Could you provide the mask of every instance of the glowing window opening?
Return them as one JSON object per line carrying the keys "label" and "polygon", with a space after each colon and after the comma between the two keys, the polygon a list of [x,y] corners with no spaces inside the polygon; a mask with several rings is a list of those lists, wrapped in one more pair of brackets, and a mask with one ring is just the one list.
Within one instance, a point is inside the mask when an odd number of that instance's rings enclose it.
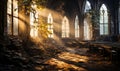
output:
{"label": "glowing window opening", "polygon": [[[38,37],[38,23],[36,22],[35,21],[34,15],[31,11],[30,13],[30,36],[34,38],[34,37]],[[38,20],[39,15],[38,11],[35,15],[36,19],[37,22]],[[34,8],[37,6],[32,6]]]}
{"label": "glowing window opening", "polygon": [[84,12],[86,13],[87,12],[91,9],[91,5],[89,1],[86,1],[85,8]]}
{"label": "glowing window opening", "polygon": [[48,31],[50,31],[50,33],[48,35],[49,38],[53,38],[53,18],[51,14],[52,13],[49,13],[48,18],[48,25],[49,23],[48,27]]}
{"label": "glowing window opening", "polygon": [[18,35],[18,1],[14,0],[8,0],[7,5],[7,33],[10,35]]}
{"label": "glowing window opening", "polygon": [[[90,28],[90,24],[91,24],[89,20],[90,20],[89,16],[88,16],[84,18],[84,40],[90,40],[92,36],[92,34]],[[85,8],[84,12],[87,13],[90,9],[91,11],[91,5],[89,1],[86,1]]]}
{"label": "glowing window opening", "polygon": [[108,17],[107,6],[106,8],[105,4],[102,4],[101,8],[100,6],[100,35],[108,35]]}
{"label": "glowing window opening", "polygon": [[77,15],[76,14],[75,23],[75,38],[79,38],[79,20]]}
{"label": "glowing window opening", "polygon": [[62,37],[65,38],[67,37],[68,39],[69,35],[69,21],[67,17],[65,15],[62,21]]}

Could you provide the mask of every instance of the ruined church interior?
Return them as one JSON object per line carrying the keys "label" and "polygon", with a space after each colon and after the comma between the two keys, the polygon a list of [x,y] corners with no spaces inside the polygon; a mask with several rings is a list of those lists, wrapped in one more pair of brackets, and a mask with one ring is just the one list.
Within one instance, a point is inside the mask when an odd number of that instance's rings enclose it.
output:
{"label": "ruined church interior", "polygon": [[0,0],[0,71],[120,71],[120,16],[120,0]]}

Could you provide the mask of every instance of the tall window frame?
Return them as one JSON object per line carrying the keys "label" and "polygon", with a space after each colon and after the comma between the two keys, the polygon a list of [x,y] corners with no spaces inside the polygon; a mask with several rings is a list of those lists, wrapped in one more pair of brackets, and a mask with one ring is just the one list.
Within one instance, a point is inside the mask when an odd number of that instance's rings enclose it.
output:
{"label": "tall window frame", "polygon": [[108,35],[109,34],[108,27],[108,10],[105,4],[102,4],[100,8],[100,22],[99,20],[100,24],[100,35]]}
{"label": "tall window frame", "polygon": [[75,38],[79,38],[79,20],[78,15],[76,15],[75,20]]}
{"label": "tall window frame", "polygon": [[69,21],[67,17],[65,15],[62,21],[62,38],[68,38],[69,36],[69,32],[70,34],[69,29],[70,31],[69,25]]}
{"label": "tall window frame", "polygon": [[88,1],[86,1],[85,5],[84,14],[86,14],[86,16],[84,19],[84,40],[91,40],[92,36],[92,30],[90,30],[90,27],[91,23],[90,22],[91,19],[88,14],[87,16],[88,11],[89,12],[90,9],[91,11],[91,3]]}
{"label": "tall window frame", "polygon": [[10,35],[18,35],[18,1],[14,0],[8,0],[7,5],[7,34]]}
{"label": "tall window frame", "polygon": [[[32,38],[38,37],[38,28],[40,28],[38,27],[39,24],[38,25],[39,13],[37,12],[34,14],[33,12],[30,12],[30,35]],[[36,5],[32,5],[31,7],[35,9],[36,8]],[[35,16],[35,18],[34,17]],[[36,18],[36,19],[35,19]]]}
{"label": "tall window frame", "polygon": [[53,18],[51,13],[49,13],[47,22],[48,24],[48,30],[50,33],[48,35],[49,38],[53,38],[53,33],[54,35],[53,30]]}

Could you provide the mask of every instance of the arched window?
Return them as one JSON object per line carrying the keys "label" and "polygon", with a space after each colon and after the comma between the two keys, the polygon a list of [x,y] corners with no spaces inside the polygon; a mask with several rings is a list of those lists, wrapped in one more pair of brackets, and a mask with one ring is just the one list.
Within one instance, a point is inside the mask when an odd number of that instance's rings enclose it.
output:
{"label": "arched window", "polygon": [[91,5],[89,1],[86,1],[84,12],[86,13],[87,12],[91,9]]}
{"label": "arched window", "polygon": [[63,38],[68,37],[69,37],[69,21],[67,17],[65,15],[62,21],[62,36]]}
{"label": "arched window", "polygon": [[78,15],[76,15],[75,22],[75,38],[79,38],[79,22]]}
{"label": "arched window", "polygon": [[[37,12],[34,14],[32,12],[30,12],[30,36],[33,37],[37,37],[38,35],[38,16],[39,16]],[[35,15],[36,19],[35,21],[34,15]],[[34,8],[36,6],[31,6]]]}
{"label": "arched window", "polygon": [[92,37],[92,31],[90,26],[92,25],[90,19],[91,21],[90,15],[86,13],[90,10],[91,10],[91,5],[89,1],[86,1],[85,8],[84,12],[86,16],[85,15],[84,22],[84,40],[90,40]]}
{"label": "arched window", "polygon": [[18,2],[15,0],[8,0],[7,5],[7,33],[10,35],[18,35]]}
{"label": "arched window", "polygon": [[100,7],[100,35],[108,35],[108,12],[106,7],[105,4],[101,4],[103,5]]}
{"label": "arched window", "polygon": [[51,14],[52,13],[49,13],[48,18],[48,25],[49,23],[48,27],[48,31],[50,31],[50,35],[49,33],[48,37],[51,38],[53,37],[53,18]]}

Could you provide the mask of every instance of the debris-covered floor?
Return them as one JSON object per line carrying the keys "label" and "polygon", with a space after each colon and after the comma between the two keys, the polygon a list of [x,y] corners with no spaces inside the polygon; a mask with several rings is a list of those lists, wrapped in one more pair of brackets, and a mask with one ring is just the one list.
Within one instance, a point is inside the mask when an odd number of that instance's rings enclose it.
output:
{"label": "debris-covered floor", "polygon": [[66,47],[65,50],[67,51],[64,51],[56,55],[56,56],[49,59],[44,62],[45,65],[37,65],[36,64],[35,69],[39,71],[39,70],[43,71],[41,70],[46,71],[115,71],[113,70],[119,71],[120,69],[116,66],[114,65],[105,57],[100,56],[96,54],[92,54],[86,51],[88,51],[88,48],[74,48]]}
{"label": "debris-covered floor", "polygon": [[[3,61],[0,65],[0,71],[120,71],[120,70],[119,66],[112,63],[111,62],[107,57],[102,57],[101,55],[93,53],[88,52],[89,49],[75,46],[77,47],[64,47],[56,46],[52,46],[44,48],[34,47],[27,49],[24,52],[24,49],[19,49],[19,51],[15,50],[15,47],[14,50],[7,49],[8,51],[3,52],[6,53],[5,57],[3,57],[4,58],[6,58],[5,60],[3,59],[1,60]],[[7,57],[11,57],[7,59],[6,56]],[[26,51],[28,52],[25,52]]]}

